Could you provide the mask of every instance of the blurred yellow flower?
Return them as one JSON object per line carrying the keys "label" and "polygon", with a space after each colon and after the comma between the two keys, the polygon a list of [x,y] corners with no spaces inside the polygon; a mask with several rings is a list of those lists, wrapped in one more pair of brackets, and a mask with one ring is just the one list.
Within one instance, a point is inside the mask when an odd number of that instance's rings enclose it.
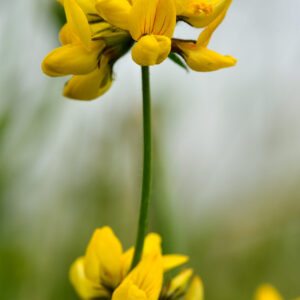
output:
{"label": "blurred yellow flower", "polygon": [[[257,290],[255,294],[255,300],[283,300],[283,298],[279,293],[273,286],[268,284],[263,284],[265,285],[261,285]],[[293,299],[295,300],[299,300],[300,298],[296,298],[298,299]]]}
{"label": "blurred yellow flower", "polygon": [[204,298],[204,290],[202,281],[199,276],[195,276],[191,283],[189,288],[184,298],[184,300],[203,300]]}
{"label": "blurred yellow flower", "polygon": [[[161,239],[159,235],[151,233],[146,237],[142,259],[139,265],[128,274],[132,260],[134,251],[133,247],[123,253],[123,251],[121,243],[109,227],[104,227],[95,231],[88,246],[84,257],[78,258],[71,267],[70,272],[70,280],[79,295],[82,299],[91,299],[99,297],[106,299],[110,299],[115,289],[115,294],[114,299],[121,299],[119,295],[123,295],[130,292],[135,293],[138,289],[142,290],[145,288],[147,292],[151,297],[145,299],[154,299],[161,290],[163,273],[169,270],[185,263],[189,258],[182,255],[161,255]],[[147,275],[147,279],[144,283],[146,287],[140,282],[142,274]]]}

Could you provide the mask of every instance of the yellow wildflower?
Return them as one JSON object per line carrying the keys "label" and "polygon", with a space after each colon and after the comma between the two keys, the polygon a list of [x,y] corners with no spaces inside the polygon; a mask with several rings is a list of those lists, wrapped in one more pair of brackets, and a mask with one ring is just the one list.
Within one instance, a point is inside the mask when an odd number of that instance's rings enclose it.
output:
{"label": "yellow wildflower", "polygon": [[190,68],[196,71],[206,72],[210,71],[214,71],[223,68],[234,66],[236,63],[236,59],[231,56],[224,56],[214,51],[207,49],[207,46],[214,32],[226,15],[226,11],[223,11],[216,19],[205,28],[199,36],[197,42],[193,41],[188,41],[176,39],[173,39],[172,44],[172,50],[177,53],[183,57]]}
{"label": "yellow wildflower", "polygon": [[133,39],[137,41],[132,50],[132,58],[138,65],[146,66],[158,64],[167,58],[171,50],[171,40],[176,24],[176,8],[174,0],[136,0],[132,1],[124,0],[98,0],[96,5],[99,15],[112,24],[125,30],[129,31]]}
{"label": "yellow wildflower", "polygon": [[[162,283],[159,278],[163,276],[163,273],[184,263],[189,259],[185,256],[179,255],[161,255],[161,238],[157,234],[151,233],[146,237],[142,260],[139,265],[128,274],[135,249],[131,248],[124,253],[120,242],[109,227],[104,227],[95,231],[88,246],[84,257],[78,258],[71,267],[70,272],[70,279],[75,289],[82,299],[92,299],[97,297],[101,297],[105,299],[109,299],[115,289],[116,294],[115,298],[129,290],[137,291],[134,286],[139,286],[140,272],[146,272],[149,277],[149,284],[146,289],[148,292],[152,283],[156,282],[154,293],[155,297],[160,292]],[[148,298],[152,300],[157,298]],[[141,290],[144,286],[140,286]]]}
{"label": "yellow wildflower", "polygon": [[205,27],[215,20],[220,14],[227,10],[233,0],[176,0],[177,15],[177,19],[185,22],[197,28],[201,28]]}
{"label": "yellow wildflower", "polygon": [[[219,54],[206,48],[213,33],[222,21],[230,5],[232,0],[102,0],[58,0],[64,7],[67,20],[67,24],[62,28],[60,35],[62,46],[56,49],[46,56],[42,64],[43,72],[50,76],[59,76],[74,75],[65,87],[63,95],[67,97],[80,100],[91,100],[97,98],[103,94],[110,88],[113,78],[113,64],[132,47],[132,59],[141,66],[148,66],[160,64],[172,53],[173,59],[179,63],[176,54],[181,55],[192,70],[204,72],[217,70],[235,65],[236,61],[233,57]],[[197,41],[187,41],[173,38],[176,22],[185,21],[192,26],[199,28],[206,27],[200,35]]]}
{"label": "yellow wildflower", "polygon": [[[283,300],[283,298],[279,293],[273,286],[268,284],[263,284],[265,285],[261,285],[257,290],[255,296],[255,300]],[[298,298],[294,300],[299,300],[300,298]]]}
{"label": "yellow wildflower", "polygon": [[[132,40],[129,34],[125,31],[117,29],[93,14],[89,15],[89,19],[80,5],[74,0],[65,0],[59,2],[63,3],[67,18],[67,22],[60,31],[60,39],[62,46],[49,53],[45,58],[42,64],[42,68],[45,73],[50,76],[59,76],[74,75],[65,86],[63,95],[67,97],[80,100],[91,100],[97,98],[108,90],[112,82],[112,70],[114,62],[129,50],[132,44]],[[91,0],[81,0],[79,3],[87,4],[84,7],[87,12],[92,7]]]}

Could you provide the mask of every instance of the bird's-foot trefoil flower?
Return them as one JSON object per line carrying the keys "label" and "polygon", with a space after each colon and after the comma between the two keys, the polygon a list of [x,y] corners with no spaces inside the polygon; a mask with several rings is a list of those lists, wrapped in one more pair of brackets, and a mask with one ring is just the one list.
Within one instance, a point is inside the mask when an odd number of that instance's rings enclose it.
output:
{"label": "bird's-foot trefoil flower", "polygon": [[95,231],[83,257],[79,257],[72,265],[70,271],[70,279],[79,296],[83,299],[95,299],[132,300],[136,299],[153,300],[163,299],[167,300],[176,299],[186,294],[186,300],[200,300],[201,298],[194,296],[199,294],[199,286],[193,282],[187,291],[188,282],[194,272],[190,269],[184,270],[168,284],[163,289],[163,281],[164,273],[187,262],[188,257],[181,255],[162,255],[161,244],[161,239],[159,235],[150,232],[146,238],[142,258],[139,264],[130,272],[130,267],[134,251],[133,247],[124,252],[121,243],[109,227],[103,227]]}
{"label": "bird's-foot trefoil flower", "polygon": [[[168,56],[179,65],[185,64],[176,55],[181,55],[191,69],[202,72],[213,71],[235,65],[236,60],[230,56],[224,56],[206,48],[213,33],[222,21],[230,5],[232,0],[96,0],[58,0],[64,7],[67,20],[67,24],[62,29],[60,35],[62,46],[48,54],[42,64],[43,72],[50,76],[58,76],[75,75],[65,86],[63,95],[67,97],[80,100],[93,100],[105,93],[110,87],[113,80],[113,66],[115,62],[132,48],[131,54],[134,61],[141,66],[150,66],[162,63]],[[205,28],[199,37],[198,41],[180,40],[173,37],[174,31],[177,23],[183,21],[196,28]]]}
{"label": "bird's-foot trefoil flower", "polygon": [[[256,300],[284,300],[284,299],[280,294],[272,285],[268,284],[263,284],[265,285],[261,285],[256,291],[254,300],[255,299]],[[300,300],[300,296],[299,298],[293,299],[296,300]]]}
{"label": "bird's-foot trefoil flower", "polygon": [[215,20],[220,14],[227,10],[233,0],[175,0],[176,4],[177,12],[177,20],[186,22],[192,26],[197,28],[201,28],[205,27]]}
{"label": "bird's-foot trefoil flower", "polygon": [[[45,58],[42,64],[42,69],[47,75],[55,77],[59,76],[74,75],[66,84],[63,94],[67,97],[80,100],[91,100],[97,98],[106,92],[112,84],[113,76],[112,68],[115,62],[129,50],[133,42],[130,36],[126,31],[116,28],[103,20],[95,12],[86,14],[85,12],[92,8],[91,1],[79,1],[82,7],[74,0],[64,0],[63,3],[67,18],[67,22],[62,28],[60,32],[60,39],[62,46],[49,53]],[[84,6],[82,5],[89,3],[89,5]]]}
{"label": "bird's-foot trefoil flower", "polygon": [[236,63],[236,59],[229,55],[224,56],[214,51],[207,49],[208,44],[214,32],[220,24],[224,18],[226,14],[226,9],[211,23],[201,32],[197,41],[189,41],[177,39],[172,39],[172,50],[176,53],[183,57],[186,62],[190,68],[196,71],[205,72],[214,71],[223,68],[234,66]]}
{"label": "bird's-foot trefoil flower", "polygon": [[150,1],[146,0],[136,0],[132,1],[124,0],[97,0],[96,7],[100,16],[112,24],[130,32],[131,36],[136,42],[132,50],[132,58],[138,65],[147,66],[158,64],[166,59],[171,50],[171,38],[174,32],[176,24],[176,8],[174,0],[154,0]]}

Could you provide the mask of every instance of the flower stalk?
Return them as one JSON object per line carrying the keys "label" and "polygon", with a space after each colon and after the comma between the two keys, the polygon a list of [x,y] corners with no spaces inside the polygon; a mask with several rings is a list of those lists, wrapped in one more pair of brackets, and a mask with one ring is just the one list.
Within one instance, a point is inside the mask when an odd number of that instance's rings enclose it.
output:
{"label": "flower stalk", "polygon": [[142,187],[140,209],[138,227],[136,239],[134,256],[132,262],[131,269],[133,269],[139,262],[141,258],[143,250],[144,244],[144,240],[147,232],[149,216],[149,208],[151,193],[152,171],[152,145],[151,122],[151,106],[150,83],[150,75],[149,66],[141,66],[142,80],[143,106],[143,143],[144,147],[143,160],[143,172]]}

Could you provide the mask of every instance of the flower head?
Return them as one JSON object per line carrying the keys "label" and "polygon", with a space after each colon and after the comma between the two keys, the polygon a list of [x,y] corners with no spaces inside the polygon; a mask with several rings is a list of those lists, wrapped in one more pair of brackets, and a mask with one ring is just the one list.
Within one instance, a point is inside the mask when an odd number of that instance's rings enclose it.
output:
{"label": "flower head", "polygon": [[[230,56],[223,56],[211,50],[207,50],[207,45],[213,33],[223,20],[232,0],[99,0],[57,0],[64,6],[67,22],[61,30],[60,35],[62,46],[54,50],[46,56],[42,64],[43,72],[50,76],[59,76],[74,75],[66,85],[63,94],[67,97],[80,100],[91,100],[99,97],[109,89],[113,80],[113,67],[116,61],[132,48],[131,54],[134,61],[141,66],[149,66],[162,63],[170,54],[182,56],[190,68],[196,71],[212,71],[235,65],[236,60]],[[197,41],[179,40],[173,37],[176,24],[182,21],[197,28],[204,28]]]}
{"label": "flower head", "polygon": [[161,246],[161,239],[159,235],[151,233],[146,237],[142,259],[134,269],[130,271],[130,268],[133,257],[134,249],[132,248],[124,252],[121,243],[109,227],[103,227],[95,231],[87,248],[85,255],[77,259],[70,268],[70,280],[78,294],[83,299],[92,299],[133,300],[137,299],[144,300],[155,300],[162,299],[169,300],[178,299],[186,293],[186,300],[203,300],[198,297],[199,293],[199,278],[196,284],[193,280],[190,287],[187,292],[188,282],[193,272],[191,269],[184,270],[168,284],[163,289],[163,283],[164,273],[171,269],[179,266],[185,263],[189,258],[182,255],[162,255]]}
{"label": "flower head", "polygon": [[113,66],[115,62],[129,50],[132,44],[132,40],[129,34],[125,31],[115,27],[108,23],[98,16],[92,0],[60,0],[64,7],[67,19],[67,23],[63,26],[60,32],[60,39],[62,46],[54,50],[47,55],[43,61],[42,66],[43,71],[48,75],[54,77],[59,76],[74,75],[66,84],[63,94],[67,97],[80,100],[91,100],[97,98],[106,92],[112,84],[113,76]]}

